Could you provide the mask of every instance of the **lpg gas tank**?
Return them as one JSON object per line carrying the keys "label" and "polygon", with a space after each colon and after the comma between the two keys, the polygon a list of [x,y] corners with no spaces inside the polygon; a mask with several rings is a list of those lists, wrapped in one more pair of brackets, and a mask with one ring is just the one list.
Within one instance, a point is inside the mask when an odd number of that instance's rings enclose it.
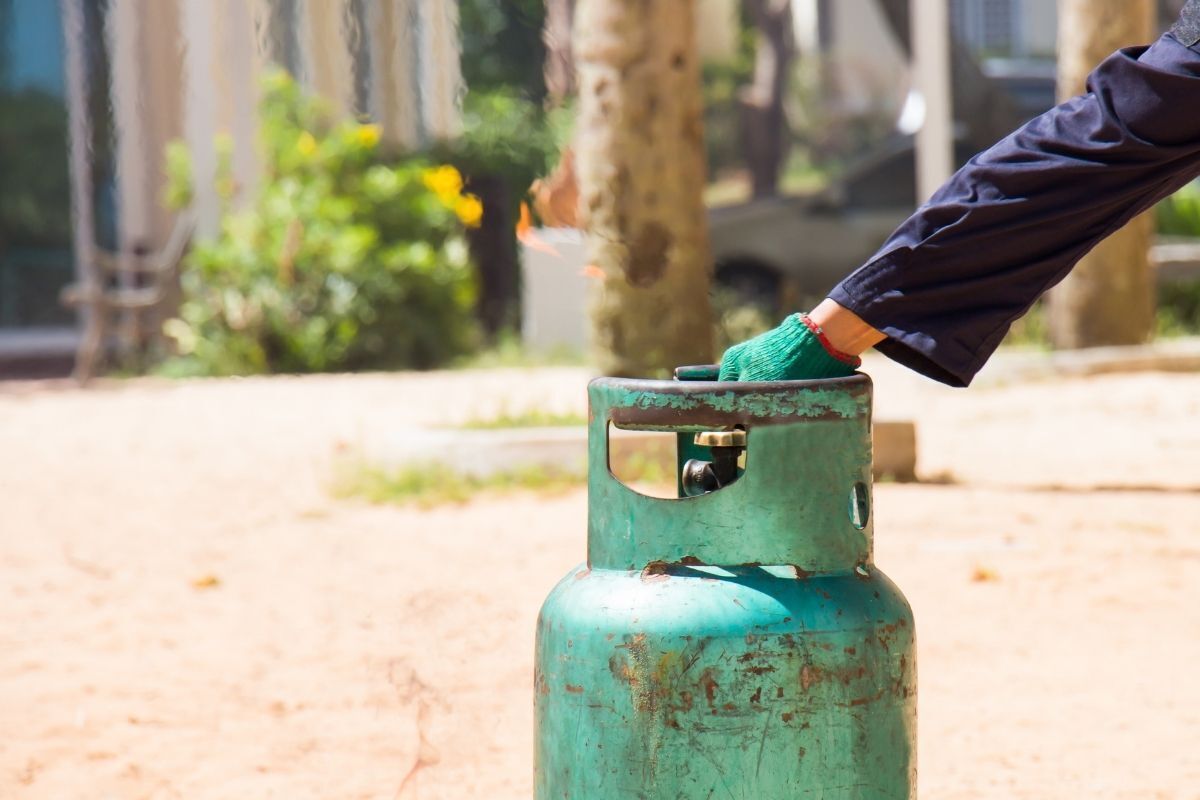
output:
{"label": "lpg gas tank", "polygon": [[[811,382],[717,383],[714,368],[684,368],[676,382],[600,379],[590,384],[588,561],[570,572],[546,598],[537,625],[535,688],[535,796],[538,800],[627,798],[685,800],[707,798],[888,800],[915,797],[916,683],[913,616],[899,589],[872,563],[870,381],[866,376]],[[680,481],[676,499],[650,498],[621,483],[608,468],[608,433],[613,427],[676,432]]]}

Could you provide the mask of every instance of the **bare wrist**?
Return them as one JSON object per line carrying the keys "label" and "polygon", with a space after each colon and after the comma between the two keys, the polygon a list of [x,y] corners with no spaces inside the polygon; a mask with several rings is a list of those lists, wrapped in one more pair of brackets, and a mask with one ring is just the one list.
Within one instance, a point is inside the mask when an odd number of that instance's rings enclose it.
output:
{"label": "bare wrist", "polygon": [[826,299],[809,313],[809,318],[821,328],[834,348],[849,355],[856,356],[888,337],[869,325],[855,314],[830,299]]}

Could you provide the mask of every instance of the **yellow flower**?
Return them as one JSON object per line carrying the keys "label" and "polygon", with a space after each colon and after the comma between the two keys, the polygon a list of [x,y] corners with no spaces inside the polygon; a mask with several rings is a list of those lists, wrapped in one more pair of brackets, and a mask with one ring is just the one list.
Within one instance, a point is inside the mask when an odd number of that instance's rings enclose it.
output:
{"label": "yellow flower", "polygon": [[468,227],[479,227],[484,211],[482,202],[474,195],[468,194],[460,197],[454,205],[454,212],[462,223]]}
{"label": "yellow flower", "polygon": [[372,148],[380,141],[380,126],[376,124],[363,124],[358,126],[355,134],[358,142],[363,146],[368,148]]}
{"label": "yellow flower", "polygon": [[304,157],[310,157],[316,152],[318,145],[313,135],[307,131],[303,131],[299,137],[296,144],[297,151]]}
{"label": "yellow flower", "polygon": [[424,170],[422,177],[424,183],[447,207],[454,208],[459,200],[463,184],[461,175],[453,166],[446,165]]}

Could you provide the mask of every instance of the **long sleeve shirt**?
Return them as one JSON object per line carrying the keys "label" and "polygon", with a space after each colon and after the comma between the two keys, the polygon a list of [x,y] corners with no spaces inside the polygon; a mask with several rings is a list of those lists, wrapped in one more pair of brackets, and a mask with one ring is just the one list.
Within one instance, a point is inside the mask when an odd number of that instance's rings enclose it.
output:
{"label": "long sleeve shirt", "polygon": [[1087,93],[1048,111],[972,159],[891,235],[872,259],[840,283],[828,296],[889,337],[876,348],[891,358],[930,377],[955,386],[966,386],[995,350],[1010,327],[1042,293],[1061,280],[1092,246],[1200,174],[1200,2],[1192,0],[1180,23],[1151,46],[1123,49],[1105,60],[1089,77]]}

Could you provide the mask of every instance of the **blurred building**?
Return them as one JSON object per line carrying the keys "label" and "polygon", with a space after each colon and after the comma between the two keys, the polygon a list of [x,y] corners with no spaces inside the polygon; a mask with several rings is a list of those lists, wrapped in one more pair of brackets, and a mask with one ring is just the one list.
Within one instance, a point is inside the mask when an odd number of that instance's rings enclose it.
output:
{"label": "blurred building", "polygon": [[219,205],[211,179],[218,157],[213,143],[219,134],[231,139],[234,174],[245,196],[257,179],[256,122],[259,77],[276,64],[345,113],[380,122],[385,139],[412,147],[454,133],[459,122],[460,86],[456,0],[0,0],[0,375],[5,361],[70,357],[77,320],[57,303],[62,286],[86,274],[95,246],[123,253],[153,251],[165,244],[175,220],[161,203],[165,182],[163,152],[169,140],[184,139],[193,155],[196,189],[194,209],[200,235],[216,231]]}
{"label": "blurred building", "polygon": [[1055,57],[1057,30],[1057,4],[1044,0],[951,0],[951,19],[955,34],[960,41],[981,57],[1052,59]]}
{"label": "blurred building", "polygon": [[[907,56],[892,32],[877,0],[793,0],[797,38],[802,54],[820,54],[823,65],[827,101],[840,112],[855,114],[875,111],[898,113],[906,95],[910,79]],[[1046,0],[950,0],[951,23],[955,37],[982,61],[994,59],[1008,61],[1053,60],[1057,34],[1057,4]]]}

